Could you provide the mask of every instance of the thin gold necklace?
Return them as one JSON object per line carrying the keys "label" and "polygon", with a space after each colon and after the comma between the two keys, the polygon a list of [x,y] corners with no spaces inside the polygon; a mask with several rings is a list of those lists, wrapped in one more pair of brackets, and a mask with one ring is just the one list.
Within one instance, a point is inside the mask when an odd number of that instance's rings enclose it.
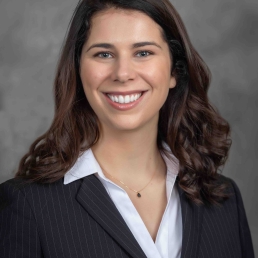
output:
{"label": "thin gold necklace", "polygon": [[105,170],[106,175],[107,174],[112,178],[118,181],[122,184],[127,188],[132,191],[133,191],[138,195],[136,196],[140,198],[141,196],[140,192],[143,190],[149,185],[153,178],[156,173],[156,169],[155,171],[152,176],[152,177],[148,183],[148,184],[144,186],[141,190],[137,191],[138,190],[133,189],[128,186],[122,181],[116,178],[107,172]]}

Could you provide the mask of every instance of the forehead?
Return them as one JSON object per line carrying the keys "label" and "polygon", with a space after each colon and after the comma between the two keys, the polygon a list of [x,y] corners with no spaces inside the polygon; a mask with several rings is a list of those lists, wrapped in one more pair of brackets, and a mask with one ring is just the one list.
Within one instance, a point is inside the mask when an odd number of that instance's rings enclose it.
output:
{"label": "forehead", "polygon": [[144,40],[154,40],[160,42],[164,41],[162,34],[163,30],[154,20],[147,15],[139,11],[132,10],[116,9],[112,8],[96,14],[92,17],[91,23],[91,27],[87,43],[89,44],[96,41],[103,41],[103,40],[115,43],[124,42],[130,43]]}

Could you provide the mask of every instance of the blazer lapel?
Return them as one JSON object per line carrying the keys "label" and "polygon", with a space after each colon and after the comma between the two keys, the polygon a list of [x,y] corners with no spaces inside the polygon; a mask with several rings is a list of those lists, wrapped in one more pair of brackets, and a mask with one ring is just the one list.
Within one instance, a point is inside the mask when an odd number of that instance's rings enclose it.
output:
{"label": "blazer lapel", "polygon": [[82,205],[85,209],[117,242],[133,257],[146,258],[146,256],[140,246],[137,242],[115,205],[107,193],[105,188],[99,180],[95,175],[91,175],[84,178],[83,179],[81,187],[78,192],[77,197],[78,202]]}
{"label": "blazer lapel", "polygon": [[198,257],[200,237],[201,235],[202,224],[203,214],[204,210],[203,205],[198,206],[190,202],[187,198],[184,191],[178,186],[180,196],[182,216],[183,230],[182,250],[181,254],[181,258],[196,258]]}

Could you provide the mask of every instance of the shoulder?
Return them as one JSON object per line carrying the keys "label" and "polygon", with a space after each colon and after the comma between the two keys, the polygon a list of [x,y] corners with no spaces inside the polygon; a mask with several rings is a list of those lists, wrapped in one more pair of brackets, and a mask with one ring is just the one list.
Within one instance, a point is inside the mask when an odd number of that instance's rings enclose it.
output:
{"label": "shoulder", "polygon": [[15,203],[23,199],[29,204],[35,206],[39,205],[42,207],[50,200],[55,196],[60,196],[60,198],[69,198],[73,193],[75,196],[79,183],[80,185],[80,180],[77,181],[68,185],[63,185],[63,178],[53,183],[49,184],[45,184],[33,182],[23,179],[18,178],[14,178],[0,184],[0,209]]}
{"label": "shoulder", "polygon": [[[217,180],[218,184],[226,184],[229,198],[222,203],[218,206],[206,207],[205,212],[203,223],[203,227],[207,236],[212,224],[214,226],[217,234],[223,233],[220,238],[224,241],[221,246],[226,243],[230,239],[234,240],[234,243],[237,243],[236,248],[241,248],[242,257],[254,258],[253,248],[251,235],[245,210],[244,205],[240,191],[235,181],[230,178],[220,175]],[[209,235],[210,239],[212,239],[214,235]]]}
{"label": "shoulder", "polygon": [[1,184],[0,185],[0,199],[1,207],[8,205],[11,201],[11,200],[16,199],[20,197],[20,193],[22,196],[22,191],[20,190],[26,186],[24,185],[26,185],[24,181],[19,179],[13,178]]}
{"label": "shoulder", "polygon": [[228,209],[235,209],[238,216],[239,220],[243,220],[242,219],[246,220],[246,215],[244,207],[244,205],[241,193],[239,188],[233,179],[220,175],[218,181],[218,182],[222,183],[226,183],[228,187],[227,190],[229,195],[229,199],[225,201],[225,202],[223,205],[228,207]]}
{"label": "shoulder", "polygon": [[[57,189],[65,187],[63,178],[60,179],[52,183],[46,183],[32,182],[29,180],[21,178],[13,178],[9,180],[8,180],[1,184],[0,183],[0,187],[1,191],[6,193],[6,191],[11,194],[12,193],[18,192],[20,191],[27,195],[28,192],[35,191],[54,191],[54,189]],[[76,180],[74,184],[78,184],[80,180]],[[72,183],[68,185],[68,186],[73,184]]]}
{"label": "shoulder", "polygon": [[213,218],[220,221],[224,221],[224,223],[225,227],[229,227],[234,225],[235,228],[237,228],[240,221],[245,221],[245,225],[247,220],[242,197],[239,189],[237,185],[234,180],[228,177],[221,175],[219,175],[216,182],[218,185],[222,185],[226,186],[226,192],[228,196],[229,197],[225,200],[216,205],[217,204],[211,205],[204,205],[204,211],[205,217],[210,219]]}
{"label": "shoulder", "polygon": [[227,194],[228,192],[230,198],[237,198],[237,199],[241,198],[241,194],[239,189],[237,185],[234,180],[230,178],[223,175],[219,175],[217,179],[217,183],[218,185],[222,185],[223,184],[227,186]]}
{"label": "shoulder", "polygon": [[227,184],[229,187],[229,189],[233,187],[232,182],[234,183],[234,180],[224,175],[220,174],[219,174],[217,178],[217,183],[220,184]]}
{"label": "shoulder", "polygon": [[[34,182],[31,182],[28,180],[20,178],[13,178],[9,180],[8,180],[0,185],[0,193],[6,195],[10,196],[15,195],[20,192],[24,194],[25,195],[32,191],[42,191],[43,189],[50,188],[48,187],[52,184],[42,184]],[[60,184],[61,182],[61,180],[59,180],[59,181],[53,184],[54,185]]]}

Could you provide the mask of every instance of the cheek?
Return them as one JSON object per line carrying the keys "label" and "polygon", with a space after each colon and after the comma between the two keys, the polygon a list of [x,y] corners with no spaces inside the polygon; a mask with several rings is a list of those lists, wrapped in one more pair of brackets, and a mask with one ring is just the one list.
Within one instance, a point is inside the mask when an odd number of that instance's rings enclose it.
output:
{"label": "cheek", "polygon": [[170,81],[171,76],[170,75],[169,71],[165,71],[167,70],[167,67],[161,68],[163,69],[159,68],[159,70],[156,66],[155,68],[145,69],[149,72],[146,72],[142,75],[150,86],[154,89],[152,90],[156,90],[160,93],[165,92],[169,89]]}
{"label": "cheek", "polygon": [[164,58],[162,58],[159,60],[149,64],[146,68],[146,65],[143,70],[143,73],[147,79],[148,78],[151,82],[152,80],[152,84],[155,88],[163,86],[167,84],[169,85],[169,81],[171,76],[169,66],[170,68],[170,62]]}
{"label": "cheek", "polygon": [[103,76],[99,70],[94,67],[94,65],[84,62],[81,67],[80,74],[80,76],[82,83],[85,95],[89,102],[92,108],[95,110],[96,103],[98,103],[97,92],[99,86],[103,80]]}
{"label": "cheek", "polygon": [[92,86],[90,87],[94,86],[94,87],[102,82],[108,73],[108,68],[106,65],[102,65],[93,61],[89,59],[86,59],[81,62],[81,67],[80,74],[83,85],[84,84]]}

